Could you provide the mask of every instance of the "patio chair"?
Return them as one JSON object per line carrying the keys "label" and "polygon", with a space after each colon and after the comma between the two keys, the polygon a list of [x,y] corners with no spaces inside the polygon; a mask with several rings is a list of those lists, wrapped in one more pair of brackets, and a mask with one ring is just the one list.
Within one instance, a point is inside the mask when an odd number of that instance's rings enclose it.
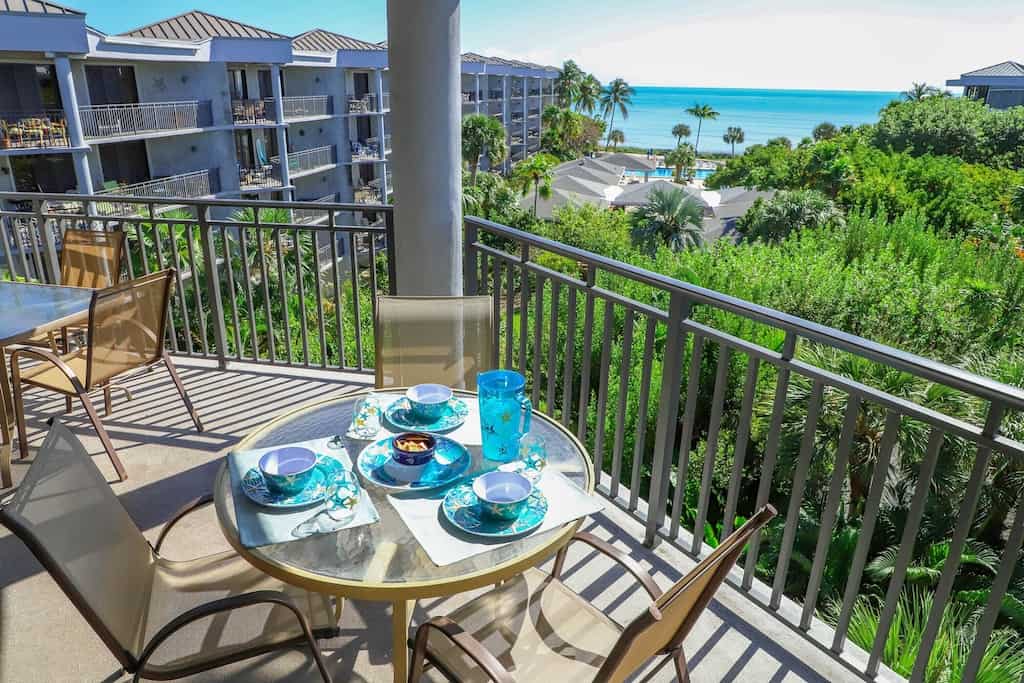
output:
{"label": "patio chair", "polygon": [[[165,525],[152,546],[148,543],[80,442],[61,422],[56,420],[18,488],[0,510],[0,524],[20,538],[133,679],[165,680],[189,675],[279,649],[308,645],[323,681],[331,681],[314,638],[336,636],[338,618],[329,598],[283,584],[254,568],[233,551],[187,560],[169,560],[159,553],[169,530],[187,514],[212,501],[212,496],[201,497],[183,508]],[[53,642],[54,656],[90,656],[83,653],[60,652],[60,640]]]}
{"label": "patio chair", "polygon": [[[23,402],[23,384],[47,389],[81,401],[121,481],[126,480],[126,472],[88,396],[99,389],[103,391],[106,415],[110,414],[112,381],[132,371],[149,368],[159,363],[164,364],[198,431],[203,432],[203,426],[170,358],[165,352],[163,341],[174,271],[170,269],[94,292],[90,303],[86,346],[60,356],[47,350],[28,347],[18,348],[11,355],[13,395],[21,459],[28,456],[28,445]],[[43,361],[23,372],[18,361],[24,356]]]}
{"label": "patio chair", "polygon": [[653,600],[649,607],[623,627],[559,581],[568,545],[557,554],[551,576],[534,568],[462,606],[446,617],[435,617],[419,626],[410,645],[413,651],[409,682],[418,681],[429,663],[452,681],[557,681],[617,683],[640,671],[655,656],[672,658],[679,682],[688,683],[689,675],[682,643],[741,554],[746,544],[777,512],[767,505],[720,544],[713,552],[664,593],[642,567],[619,549],[590,534],[578,533],[570,540],[582,542],[617,562],[637,580]]}
{"label": "patio chair", "polygon": [[382,296],[377,299],[375,327],[376,347],[376,388],[407,386],[427,382],[444,384],[451,387],[475,390],[477,374],[493,368],[493,304],[490,296],[457,297],[408,297]]}

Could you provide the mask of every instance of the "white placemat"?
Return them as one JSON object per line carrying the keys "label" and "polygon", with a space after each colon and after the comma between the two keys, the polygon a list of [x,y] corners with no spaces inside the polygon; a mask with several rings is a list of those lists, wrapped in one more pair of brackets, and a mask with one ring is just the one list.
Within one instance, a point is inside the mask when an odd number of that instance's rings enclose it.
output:
{"label": "white placemat", "polygon": [[[482,539],[476,542],[472,536],[456,529],[445,519],[440,511],[443,495],[428,497],[416,497],[406,494],[388,495],[389,501],[433,562],[439,566],[445,566],[524,538],[519,537],[503,543]],[[529,535],[539,534],[602,510],[604,506],[600,499],[585,492],[573,483],[561,473],[547,468],[540,477],[539,486],[547,499],[549,507],[543,523]]]}
{"label": "white placemat", "polygon": [[[482,443],[479,413],[476,396],[455,395],[456,397],[465,402],[469,408],[468,414],[464,423],[457,428],[449,432],[443,432],[443,435],[465,445],[474,446]],[[350,432],[346,435],[352,438],[370,441],[403,431],[390,425],[381,414],[381,426],[375,437],[361,437]],[[375,399],[383,413],[390,404],[405,396],[402,392],[395,393],[383,391],[374,393]]]}
{"label": "white placemat", "polygon": [[[228,468],[231,478],[232,494],[240,540],[245,547],[255,547],[298,540],[291,532],[300,524],[310,519],[325,508],[323,503],[297,509],[276,509],[259,505],[248,498],[242,490],[240,482],[246,472],[257,465],[261,456],[268,451],[277,449],[283,446],[228,453],[227,458]],[[332,533],[342,529],[356,527],[377,522],[379,515],[368,493],[360,488],[360,499],[353,517],[348,523],[334,528]],[[327,447],[328,438],[306,441],[287,445],[307,448],[318,454],[327,455],[339,461],[346,470],[352,471],[353,465],[346,450]],[[353,473],[353,477],[358,481],[358,476]]]}

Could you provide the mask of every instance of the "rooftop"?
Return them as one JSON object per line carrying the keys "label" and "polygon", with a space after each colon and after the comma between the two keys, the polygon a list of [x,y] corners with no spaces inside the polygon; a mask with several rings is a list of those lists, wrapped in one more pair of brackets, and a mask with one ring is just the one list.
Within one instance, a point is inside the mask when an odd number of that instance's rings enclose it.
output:
{"label": "rooftop", "polygon": [[146,25],[119,35],[130,37],[184,41],[201,41],[213,38],[286,39],[289,37],[265,29],[198,10],[193,10],[173,17]]}
{"label": "rooftop", "polygon": [[73,15],[84,16],[83,12],[52,2],[44,0],[0,0],[0,12],[9,13],[43,14],[50,15]]}
{"label": "rooftop", "polygon": [[341,50],[369,50],[378,51],[386,49],[379,44],[368,42],[324,29],[317,28],[300,34],[292,39],[293,48],[300,50],[322,52],[331,52]]}

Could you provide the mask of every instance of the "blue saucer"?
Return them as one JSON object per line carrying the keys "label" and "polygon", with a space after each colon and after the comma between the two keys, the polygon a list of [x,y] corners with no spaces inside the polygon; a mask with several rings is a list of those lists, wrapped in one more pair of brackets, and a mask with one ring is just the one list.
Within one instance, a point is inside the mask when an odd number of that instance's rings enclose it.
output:
{"label": "blue saucer", "polygon": [[458,397],[454,397],[449,400],[442,416],[436,420],[427,422],[417,419],[412,413],[409,399],[402,397],[390,404],[384,412],[385,418],[393,425],[404,431],[444,432],[452,430],[464,423],[468,416],[469,409],[465,402]]}
{"label": "blue saucer", "polygon": [[253,467],[246,472],[241,481],[241,487],[244,494],[254,502],[262,506],[285,509],[308,506],[323,501],[327,492],[327,483],[345,471],[342,463],[330,456],[318,455],[317,463],[306,487],[301,491],[292,495],[282,495],[270,492],[258,467]]}
{"label": "blue saucer", "polygon": [[384,467],[391,459],[393,437],[389,436],[373,443],[364,448],[357,458],[356,467],[364,479],[383,488],[394,491],[425,490],[445,486],[460,478],[470,467],[472,460],[470,453],[464,446],[449,438],[437,435],[437,444],[434,458],[429,462],[417,481],[409,483],[398,481],[388,474]]}
{"label": "blue saucer", "polygon": [[473,481],[468,481],[453,487],[447,494],[441,507],[447,520],[460,530],[472,535],[489,538],[506,538],[524,535],[536,529],[543,523],[548,507],[547,498],[535,487],[521,513],[514,521],[504,521],[485,515],[479,500],[473,490]]}

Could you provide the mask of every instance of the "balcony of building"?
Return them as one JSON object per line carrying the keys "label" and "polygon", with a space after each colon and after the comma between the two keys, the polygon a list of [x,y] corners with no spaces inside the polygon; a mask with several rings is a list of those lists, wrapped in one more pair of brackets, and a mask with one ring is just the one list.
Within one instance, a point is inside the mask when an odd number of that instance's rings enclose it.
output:
{"label": "balcony of building", "polygon": [[[302,225],[322,225],[328,223],[331,213],[337,214],[337,211],[326,208],[301,208],[292,211],[292,221],[297,224]],[[311,199],[299,199],[300,203],[308,205],[311,204],[334,204],[339,203],[339,198],[337,192],[317,198]]]}
{"label": "balcony of building", "polygon": [[[300,151],[288,152],[289,178],[294,179],[328,170],[335,167],[338,162],[335,145],[327,145]],[[280,163],[279,157],[272,157],[271,163]]]}
{"label": "balcony of building", "polygon": [[282,102],[285,120],[289,122],[324,118],[328,118],[334,115],[334,98],[326,95],[318,95],[316,96],[287,96],[282,98]]}
{"label": "balcony of building", "polygon": [[282,181],[279,158],[274,156],[268,163],[250,167],[240,164],[238,165],[239,183],[240,189],[244,191],[277,188],[282,187]]}
{"label": "balcony of building", "polygon": [[[946,412],[948,401],[931,402],[859,383],[823,359],[835,356],[873,364],[987,407],[997,416],[1024,408],[1021,390],[851,335],[495,223],[467,217],[464,228],[465,293],[494,297],[494,364],[526,375],[533,407],[568,428],[595,457],[597,489],[606,505],[584,528],[624,550],[664,587],[679,578],[750,510],[753,498],[779,508],[778,524],[750,547],[686,642],[693,681],[763,680],[832,681],[895,680],[882,663],[897,598],[911,581],[908,554],[902,554],[878,599],[887,609],[873,647],[863,650],[847,639],[868,554],[869,527],[854,538],[838,585],[827,564],[841,508],[846,505],[846,473],[852,450],[864,446],[859,429],[864,410],[877,411],[885,425],[864,478],[863,525],[876,524],[894,459],[921,455],[921,478],[906,491],[908,513],[886,519],[913,546],[928,502],[947,494],[928,485],[946,438],[965,441],[981,465],[994,455],[1024,456],[1024,444]],[[126,232],[129,268],[154,270],[174,262],[192,277],[173,293],[166,345],[179,361],[208,429],[195,435],[183,408],[168,397],[173,388],[137,376],[128,383],[135,400],[117,402],[108,426],[135,475],[116,489],[143,530],[154,529],[203,483],[209,484],[221,458],[244,434],[299,403],[373,386],[375,348],[371,315],[374,297],[401,285],[392,261],[401,246],[388,222],[372,226],[311,224],[315,211],[390,213],[388,206],[336,205],[327,196],[315,202],[174,201],[195,216],[276,207],[291,210],[291,224],[264,226],[227,220],[188,224],[188,229],[107,214],[91,216],[106,229]],[[102,679],[119,667],[30,556],[7,532],[0,532],[5,652],[0,664],[2,680]],[[389,676],[387,609],[353,600],[346,603],[341,637],[321,643],[339,680],[383,680]],[[645,606],[643,591],[603,574],[593,553],[570,553],[570,581],[598,607],[626,619]],[[354,244],[343,293],[333,267],[305,284],[293,317],[273,313],[269,301],[287,300],[304,279],[260,275],[270,262],[298,273],[321,252],[298,248],[308,230],[328,238],[320,245]],[[80,214],[43,219],[31,210],[3,212],[3,252],[9,260],[13,225],[31,234],[19,258],[57,261],[33,232],[91,219]],[[247,680],[293,680],[311,671],[307,653],[240,664]],[[38,447],[49,416],[63,412],[63,400],[28,391],[29,442]],[[966,514],[953,543],[964,543],[987,466],[975,466],[959,492]],[[176,549],[223,544],[213,513],[191,526]],[[726,317],[777,333],[766,347],[719,330]],[[66,657],[38,657],[38,634],[58,631]],[[62,416],[93,452],[102,451],[82,413]],[[1023,536],[1015,532],[995,566],[1009,579]],[[742,400],[726,404],[724,390],[734,363],[739,370]],[[839,424],[820,425],[822,399],[841,403]],[[413,621],[447,610],[448,600],[421,600]],[[985,644],[996,620],[983,618],[970,652]],[[0,194],[0,199],[38,204],[61,196]],[[1000,605],[1008,583],[998,580],[982,606]],[[754,429],[768,434],[764,453],[747,452]],[[205,240],[230,226],[248,238]],[[916,436],[895,452],[901,423]],[[960,562],[947,562],[940,574],[950,580],[960,571]],[[794,542],[817,549],[806,558],[794,556]],[[671,680],[671,671],[653,670],[645,680]],[[99,196],[74,199],[85,205],[117,200]],[[818,608],[827,584],[835,606]],[[32,461],[14,462],[16,483]],[[834,482],[818,491],[810,480]],[[942,603],[921,618],[943,614]],[[805,525],[812,508],[816,525]]]}
{"label": "balcony of building", "polygon": [[375,93],[370,93],[360,96],[349,96],[348,103],[347,114],[351,116],[370,115],[384,113],[390,111],[390,93],[386,92],[381,96]]}
{"label": "balcony of building", "polygon": [[[369,163],[383,161],[379,139],[377,136],[368,136],[368,137],[351,141],[350,145],[351,163]],[[384,135],[388,148],[390,148],[390,135]]]}
{"label": "balcony of building", "polygon": [[211,104],[209,100],[182,101],[97,105],[79,107],[79,113],[84,137],[91,142],[117,141],[194,132],[213,125]]}
{"label": "balcony of building", "polygon": [[164,211],[174,208],[180,208],[179,204],[166,204],[167,199],[196,199],[212,197],[220,191],[219,173],[217,169],[206,169],[198,171],[172,175],[131,184],[107,183],[102,191],[96,192],[99,197],[135,197],[162,200],[153,204],[142,202],[133,204],[119,201],[100,201],[96,206],[98,212],[108,216],[128,216],[155,215],[158,211]]}
{"label": "balcony of building", "polygon": [[269,97],[258,99],[232,99],[231,104],[231,119],[236,126],[271,126],[276,125],[274,99]]}
{"label": "balcony of building", "polygon": [[0,153],[6,150],[10,151],[70,148],[70,140],[64,110],[41,110],[35,111],[0,112]]}

